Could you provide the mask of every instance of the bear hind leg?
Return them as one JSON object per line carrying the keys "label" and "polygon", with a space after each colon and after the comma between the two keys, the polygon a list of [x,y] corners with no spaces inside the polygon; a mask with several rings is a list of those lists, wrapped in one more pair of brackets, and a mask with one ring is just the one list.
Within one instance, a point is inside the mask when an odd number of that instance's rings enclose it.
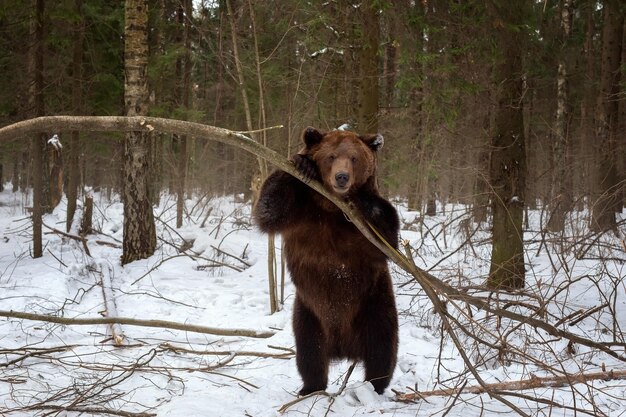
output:
{"label": "bear hind leg", "polygon": [[320,323],[317,317],[296,297],[294,308],[293,323],[296,345],[296,361],[298,370],[303,380],[303,388],[299,391],[299,395],[306,395],[318,391],[322,391],[326,389],[327,385],[329,361],[327,343]]}
{"label": "bear hind leg", "polygon": [[365,343],[363,357],[365,368],[365,380],[371,382],[376,392],[382,394],[390,383],[395,368],[397,357],[398,331],[397,315],[393,296],[385,297],[383,293],[371,298],[361,316],[364,331],[363,338]]}

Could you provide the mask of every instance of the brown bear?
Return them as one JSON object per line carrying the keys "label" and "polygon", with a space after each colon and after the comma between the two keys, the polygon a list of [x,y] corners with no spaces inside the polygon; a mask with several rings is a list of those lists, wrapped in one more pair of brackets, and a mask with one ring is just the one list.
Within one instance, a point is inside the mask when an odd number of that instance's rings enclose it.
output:
{"label": "brown bear", "polygon": [[[398,337],[398,325],[394,294],[386,256],[362,235],[343,213],[334,204],[296,178],[282,171],[276,171],[263,183],[254,212],[255,221],[263,232],[282,234],[287,265],[296,290],[293,312],[293,328],[295,333],[297,366],[304,383],[300,395],[326,389],[329,361],[336,358],[345,358],[364,361],[366,378],[380,395],[388,386],[396,364]],[[291,158],[306,183],[314,178],[320,180],[328,191],[352,204],[362,215],[393,247],[398,248],[399,220],[395,208],[379,195],[376,184],[376,152],[383,146],[383,137],[379,135],[358,135],[352,132],[335,130],[324,133],[313,128],[307,128],[303,135],[305,148]]]}

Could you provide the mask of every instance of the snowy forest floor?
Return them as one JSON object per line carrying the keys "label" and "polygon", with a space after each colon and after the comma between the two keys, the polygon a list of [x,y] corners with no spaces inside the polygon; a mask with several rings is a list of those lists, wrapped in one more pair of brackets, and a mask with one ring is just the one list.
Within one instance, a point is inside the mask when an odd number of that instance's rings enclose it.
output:
{"label": "snowy forest floor", "polygon": [[[119,199],[94,193],[94,233],[83,243],[54,230],[65,230],[65,199],[44,221],[44,257],[31,258],[31,220],[24,207],[31,203],[22,193],[0,192],[0,310],[8,316],[10,311],[76,319],[102,318],[104,314],[126,318],[158,320],[223,329],[243,329],[274,334],[268,338],[211,334],[170,328],[129,325],[56,323],[12,317],[0,317],[0,415],[17,416],[61,415],[178,416],[354,416],[358,415],[411,416],[484,416],[524,414],[536,416],[626,416],[625,341],[623,328],[626,324],[626,250],[623,240],[611,233],[598,236],[588,231],[586,211],[572,213],[565,233],[558,235],[542,232],[545,214],[531,210],[526,235],[527,287],[518,294],[491,294],[483,286],[489,268],[490,240],[488,227],[473,223],[467,207],[440,206],[438,216],[422,217],[395,200],[403,222],[402,238],[411,242],[416,264],[447,283],[508,310],[535,317],[613,350],[613,356],[518,322],[493,316],[459,302],[442,299],[454,320],[451,329],[442,329],[442,321],[415,279],[391,264],[400,319],[400,341],[398,362],[390,388],[380,397],[362,380],[363,370],[358,364],[351,374],[348,361],[332,363],[327,393],[295,401],[302,383],[295,367],[294,344],[290,320],[294,289],[287,276],[281,312],[269,314],[267,239],[250,223],[250,207],[233,197],[213,198],[196,196],[186,202],[185,226],[175,230],[175,198],[164,194],[156,211],[159,244],[156,253],[146,260],[120,266],[123,208]],[[525,390],[516,390],[515,382],[614,371],[606,377],[575,384],[541,384]],[[457,389],[479,386],[478,376],[486,384],[502,384],[490,394],[472,392],[458,393]],[[411,402],[398,401],[397,393],[422,392]],[[461,342],[468,364],[452,342],[451,333]],[[446,395],[428,395],[428,391],[451,389]],[[70,234],[78,236],[78,219]]]}

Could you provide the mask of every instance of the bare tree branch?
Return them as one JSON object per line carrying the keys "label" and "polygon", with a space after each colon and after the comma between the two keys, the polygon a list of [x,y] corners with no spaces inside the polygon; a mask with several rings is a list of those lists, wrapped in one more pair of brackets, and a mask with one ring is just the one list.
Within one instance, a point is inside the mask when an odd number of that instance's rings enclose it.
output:
{"label": "bare tree branch", "polygon": [[269,331],[259,331],[244,329],[227,329],[185,324],[176,322],[161,320],[144,320],[131,318],[117,317],[89,318],[75,318],[57,317],[45,315],[12,311],[4,311],[0,310],[0,317],[16,318],[21,319],[54,323],[65,325],[78,325],[119,324],[145,327],[164,328],[191,332],[224,336],[236,336],[256,338],[267,338],[271,337],[276,333]]}
{"label": "bare tree branch", "polygon": [[121,410],[116,410],[99,407],[87,407],[73,406],[69,407],[50,405],[43,405],[39,406],[27,407],[31,410],[49,410],[59,412],[65,411],[70,412],[77,412],[82,414],[85,413],[93,415],[104,415],[102,414],[125,417],[150,417],[157,416],[157,413],[136,412],[132,412]]}
{"label": "bare tree branch", "polygon": [[400,401],[414,401],[431,396],[449,396],[467,393],[476,394],[486,393],[491,391],[512,390],[525,390],[548,387],[553,388],[596,380],[622,380],[626,379],[626,370],[612,371],[575,374],[569,374],[561,376],[545,377],[538,377],[533,375],[529,378],[524,380],[500,382],[478,386],[463,387],[459,389],[454,388],[429,391],[414,392],[403,394],[397,394],[396,399]]}

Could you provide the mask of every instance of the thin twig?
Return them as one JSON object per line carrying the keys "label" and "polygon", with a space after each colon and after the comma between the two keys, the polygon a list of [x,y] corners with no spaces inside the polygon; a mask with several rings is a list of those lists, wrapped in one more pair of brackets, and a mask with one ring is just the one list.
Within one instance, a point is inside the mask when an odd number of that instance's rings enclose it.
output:
{"label": "thin twig", "polygon": [[348,381],[355,367],[357,362],[355,360],[352,364],[348,370],[340,388],[337,392],[333,393],[329,393],[326,391],[317,391],[297,398],[285,404],[278,409],[278,412],[282,414],[292,406],[300,402],[312,397],[317,396],[324,396],[329,397],[331,401],[327,410],[327,414],[330,407],[334,401],[335,398],[340,395],[345,390]]}

